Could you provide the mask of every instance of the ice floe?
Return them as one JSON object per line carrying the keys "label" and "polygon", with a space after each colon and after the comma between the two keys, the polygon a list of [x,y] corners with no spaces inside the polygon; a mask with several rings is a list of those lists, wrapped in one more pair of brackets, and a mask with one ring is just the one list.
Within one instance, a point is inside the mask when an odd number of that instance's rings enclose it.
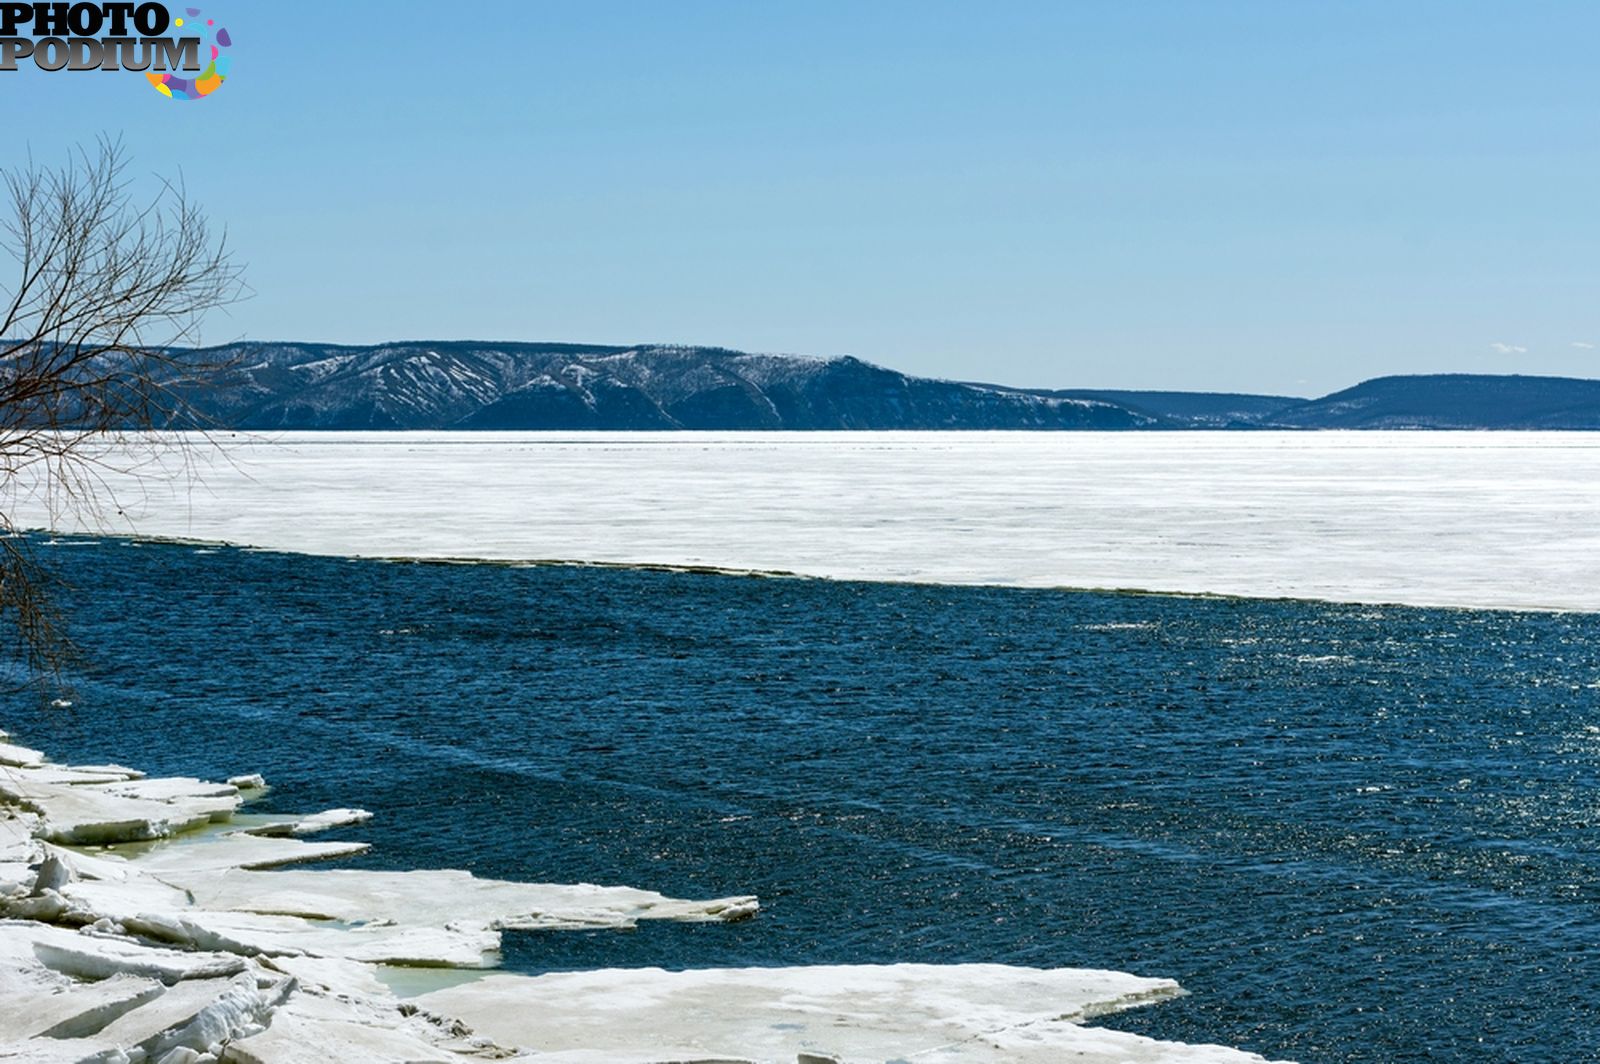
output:
{"label": "ice floe", "polygon": [[0,766],[32,767],[41,764],[44,756],[41,752],[0,740]]}
{"label": "ice floe", "polygon": [[373,814],[367,810],[341,808],[301,817],[273,821],[245,829],[246,834],[274,837],[291,836],[297,837],[317,833],[342,827],[358,825],[371,819]]}
{"label": "ice floe", "polygon": [[[446,870],[402,872],[284,867],[361,853],[365,842],[309,841],[301,836],[369,820],[364,810],[338,809],[303,817],[240,817],[241,793],[264,788],[260,776],[239,776],[222,785],[189,778],[148,779],[131,768],[60,765],[6,738],[0,770],[0,1063],[178,1064],[515,1060],[563,1064],[711,1064],[717,1060],[841,1064],[915,1058],[921,1064],[1016,1062],[1242,1062],[1262,1059],[1229,1049],[1164,1043],[1084,1024],[1095,1016],[1180,995],[1175,982],[1102,971],[1025,969],[991,965],[894,965],[668,972],[653,969],[474,978],[473,971],[497,965],[503,930],[626,929],[642,920],[731,921],[755,915],[759,903],[746,895],[690,902],[631,887],[515,883]],[[458,984],[406,1000],[396,995],[396,971],[459,969]]]}
{"label": "ice floe", "polygon": [[[1094,970],[1042,970],[983,964],[945,965],[900,964],[670,972],[652,969],[559,973],[534,977],[498,975],[414,999],[424,1010],[456,1017],[497,1042],[540,1047],[539,1060],[570,1064],[723,1060],[790,1061],[804,1054],[821,1060],[951,1062],[1056,1062],[1067,1058],[1100,1061],[1247,1061],[1261,1058],[1218,1047],[1175,1046],[1120,1032],[1083,1027],[1084,1019],[1181,995],[1176,982]],[[653,1032],[651,1042],[641,1044],[641,1031]]]}
{"label": "ice floe", "polygon": [[186,873],[170,878],[192,893],[198,903],[212,909],[290,914],[312,919],[354,921],[427,922],[436,925],[474,921],[500,929],[532,930],[630,928],[642,919],[664,919],[685,922],[731,921],[754,915],[759,905],[754,897],[735,897],[696,902],[682,901],[636,888],[589,885],[530,884],[481,879],[460,870],[396,872],[360,870],[295,871],[267,875]]}
{"label": "ice floe", "polygon": [[58,843],[94,845],[165,838],[208,823],[228,820],[239,804],[237,789],[185,780],[134,780],[119,778],[103,782],[61,782],[63,775],[93,775],[41,764],[33,767],[17,767],[0,770],[0,802],[34,812],[43,819],[43,837]]}

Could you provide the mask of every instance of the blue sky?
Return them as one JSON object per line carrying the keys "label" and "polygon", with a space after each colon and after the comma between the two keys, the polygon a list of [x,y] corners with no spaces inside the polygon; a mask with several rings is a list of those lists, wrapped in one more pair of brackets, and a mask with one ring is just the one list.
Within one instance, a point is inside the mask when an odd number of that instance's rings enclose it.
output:
{"label": "blue sky", "polygon": [[999,2],[565,2],[486,0],[472,5],[236,0],[207,9],[233,31],[235,75],[214,98],[182,105],[159,98],[133,73],[0,74],[1,161],[50,160],[101,133],[125,136],[140,171],[177,174],[229,233],[256,295],[208,327],[207,340],[464,338],[690,342],[819,355],[851,354],[915,373],[1043,386],[1169,387],[1321,393],[1382,372],[1600,372],[1600,5],[1569,3]]}

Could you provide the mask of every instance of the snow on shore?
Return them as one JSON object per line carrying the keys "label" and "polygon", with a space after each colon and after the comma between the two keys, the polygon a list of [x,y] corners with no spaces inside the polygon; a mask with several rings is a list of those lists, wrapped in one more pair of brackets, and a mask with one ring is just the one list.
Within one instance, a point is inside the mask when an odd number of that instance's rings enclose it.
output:
{"label": "snow on shore", "polygon": [[307,841],[299,836],[368,819],[363,810],[338,810],[303,818],[252,818],[239,814],[244,796],[261,788],[258,776],[221,785],[188,778],[148,779],[132,768],[60,765],[0,734],[0,1062],[166,1064],[523,1060],[565,1064],[684,1064],[749,1061],[820,1064],[911,1058],[934,1064],[1056,1061],[1242,1064],[1262,1058],[1219,1047],[1185,1046],[1082,1025],[1088,1018],[1182,994],[1176,982],[1101,971],[914,965],[667,972],[652,969],[482,978],[403,1001],[379,978],[383,966],[477,969],[494,966],[504,929],[630,928],[639,920],[732,921],[757,913],[753,896],[688,902],[633,888],[500,882],[451,871],[283,870],[285,866],[361,852],[364,843]]}

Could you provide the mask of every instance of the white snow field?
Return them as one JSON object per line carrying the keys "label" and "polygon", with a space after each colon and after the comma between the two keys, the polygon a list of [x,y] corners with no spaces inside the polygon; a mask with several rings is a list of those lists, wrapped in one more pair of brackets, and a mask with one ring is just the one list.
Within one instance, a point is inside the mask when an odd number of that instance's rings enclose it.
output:
{"label": "white snow field", "polygon": [[179,460],[112,457],[105,481],[117,500],[101,518],[48,510],[30,492],[2,502],[16,527],[183,537],[318,554],[645,563],[793,572],[822,577],[971,584],[1113,588],[1428,605],[1589,610],[1600,608],[1600,434],[1499,432],[831,433],[356,433],[226,434],[187,450],[188,474],[174,482],[159,475]]}
{"label": "white snow field", "polygon": [[[1104,971],[975,965],[788,968],[667,973],[652,969],[473,980],[471,973],[497,964],[503,929],[627,929],[646,919],[722,923],[756,915],[759,902],[749,895],[691,902],[627,887],[519,883],[479,879],[466,872],[280,869],[363,850],[365,843],[306,842],[295,836],[365,821],[365,810],[335,810],[305,818],[253,817],[240,807],[265,786],[257,776],[245,787],[186,778],[148,779],[130,767],[59,765],[0,732],[0,1060],[52,1064],[378,1064],[496,1060],[584,1064],[861,1064],[913,1057],[935,1064],[1022,1064],[1070,1059],[1088,1064],[1262,1064],[1261,1057],[1216,1046],[1187,1046],[1085,1025],[1095,1016],[1170,999],[1182,992],[1175,982]],[[404,1003],[391,987],[409,982],[434,992]]]}

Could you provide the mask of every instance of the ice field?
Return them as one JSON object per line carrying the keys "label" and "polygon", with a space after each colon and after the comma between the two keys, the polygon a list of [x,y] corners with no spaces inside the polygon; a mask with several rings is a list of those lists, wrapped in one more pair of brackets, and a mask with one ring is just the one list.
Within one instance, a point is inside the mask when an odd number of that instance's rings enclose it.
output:
{"label": "ice field", "polygon": [[643,563],[786,571],[832,578],[1191,592],[1431,605],[1589,610],[1600,607],[1600,437],[1579,433],[1364,432],[942,433],[362,433],[228,434],[152,455],[145,440],[107,453],[99,510],[50,512],[28,493],[6,502],[16,526],[193,538],[320,554]]}

